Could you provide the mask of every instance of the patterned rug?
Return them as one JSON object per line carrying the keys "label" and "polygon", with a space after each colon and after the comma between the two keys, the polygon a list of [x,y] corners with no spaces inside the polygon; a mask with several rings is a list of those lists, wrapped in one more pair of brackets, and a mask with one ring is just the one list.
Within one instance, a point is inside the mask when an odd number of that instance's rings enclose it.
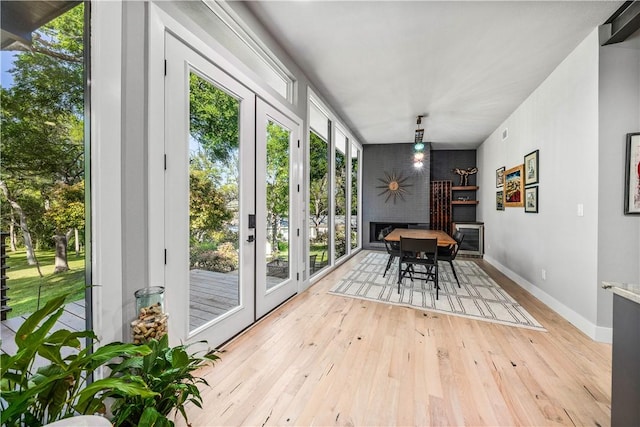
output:
{"label": "patterned rug", "polygon": [[344,296],[398,305],[503,324],[545,331],[541,324],[535,319],[494,281],[473,261],[458,260],[454,261],[461,288],[458,287],[448,262],[439,262],[439,297],[437,301],[432,282],[416,279],[412,282],[408,277],[404,278],[399,294],[397,284],[397,258],[386,275],[382,277],[388,258],[387,253],[371,252],[360,263],[333,286],[329,293]]}

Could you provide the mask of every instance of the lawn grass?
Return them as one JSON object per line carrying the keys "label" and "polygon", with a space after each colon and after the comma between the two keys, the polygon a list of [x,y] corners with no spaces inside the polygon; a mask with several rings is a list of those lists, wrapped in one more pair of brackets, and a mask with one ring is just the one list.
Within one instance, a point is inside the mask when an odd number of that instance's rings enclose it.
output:
{"label": "lawn grass", "polygon": [[6,316],[10,318],[34,312],[38,307],[38,295],[40,290],[40,307],[53,297],[65,294],[70,294],[67,302],[77,301],[84,298],[85,279],[85,263],[83,251],[77,257],[74,252],[68,252],[69,271],[63,273],[53,274],[55,255],[54,251],[37,251],[36,253],[44,278],[39,276],[36,267],[27,264],[25,250],[8,253],[7,265],[11,267],[7,271],[7,284],[8,288],[7,295],[10,299],[8,305],[13,309]]}

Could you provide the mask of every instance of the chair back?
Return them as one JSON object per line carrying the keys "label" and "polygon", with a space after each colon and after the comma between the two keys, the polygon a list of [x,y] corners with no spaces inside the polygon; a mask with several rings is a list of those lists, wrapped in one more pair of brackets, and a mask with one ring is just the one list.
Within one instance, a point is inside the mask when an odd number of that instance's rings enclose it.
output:
{"label": "chair back", "polygon": [[408,256],[410,257],[415,256],[420,252],[429,258],[434,258],[437,262],[437,239],[427,239],[403,237],[401,235],[400,242],[400,251],[403,257]]}
{"label": "chair back", "polygon": [[457,230],[453,237],[456,242],[455,246],[451,252],[451,260],[455,259],[456,256],[464,239],[464,234]]}

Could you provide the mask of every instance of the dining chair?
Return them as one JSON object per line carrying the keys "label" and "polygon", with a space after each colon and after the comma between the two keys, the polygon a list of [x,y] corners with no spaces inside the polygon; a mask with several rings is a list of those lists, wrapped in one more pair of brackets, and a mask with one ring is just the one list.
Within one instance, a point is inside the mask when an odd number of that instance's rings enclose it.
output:
{"label": "dining chair", "polygon": [[[438,280],[438,252],[437,239],[425,239],[402,237],[400,239],[400,257],[398,277],[398,293],[400,293],[400,286],[404,277],[408,274],[421,278],[427,282],[433,280],[436,291],[436,300],[439,297],[438,293],[439,289]],[[421,271],[415,267],[422,264],[426,271]],[[404,263],[406,268],[401,268]]]}
{"label": "dining chair", "polygon": [[463,240],[464,240],[464,234],[457,230],[453,237],[456,242],[456,244],[445,247],[438,247],[438,259],[442,261],[446,261],[450,264],[452,271],[457,283],[459,288],[461,287],[459,281],[453,262],[456,257]]}
{"label": "dining chair", "polygon": [[385,248],[389,256],[387,264],[383,274],[383,278],[392,265],[395,258],[400,256],[400,248],[398,242],[389,242],[384,239],[394,229],[390,226],[381,230],[380,235],[381,240],[384,242]]}

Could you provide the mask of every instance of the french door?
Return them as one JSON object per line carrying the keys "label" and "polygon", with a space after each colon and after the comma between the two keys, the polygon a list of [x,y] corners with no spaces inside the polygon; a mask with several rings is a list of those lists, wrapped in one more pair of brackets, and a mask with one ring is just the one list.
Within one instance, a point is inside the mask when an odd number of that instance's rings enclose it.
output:
{"label": "french door", "polygon": [[186,342],[205,339],[215,347],[237,334],[271,309],[297,292],[298,251],[297,220],[291,216],[291,206],[298,202],[297,181],[300,175],[293,167],[298,156],[297,141],[299,125],[259,98],[251,90],[181,41],[167,33],[166,41],[165,114],[165,144],[166,164],[164,188],[165,212],[165,278],[166,306],[169,313],[169,335],[172,342]]}
{"label": "french door", "polygon": [[301,168],[294,167],[301,164],[301,150],[299,146],[299,125],[258,97],[257,103],[256,128],[256,170],[257,178],[256,205],[258,211],[265,214],[257,216],[256,281],[256,317],[259,318],[297,292],[298,266],[301,262],[299,246],[301,239],[298,222],[301,218],[293,212],[292,207],[301,205],[300,185],[301,177]]}

